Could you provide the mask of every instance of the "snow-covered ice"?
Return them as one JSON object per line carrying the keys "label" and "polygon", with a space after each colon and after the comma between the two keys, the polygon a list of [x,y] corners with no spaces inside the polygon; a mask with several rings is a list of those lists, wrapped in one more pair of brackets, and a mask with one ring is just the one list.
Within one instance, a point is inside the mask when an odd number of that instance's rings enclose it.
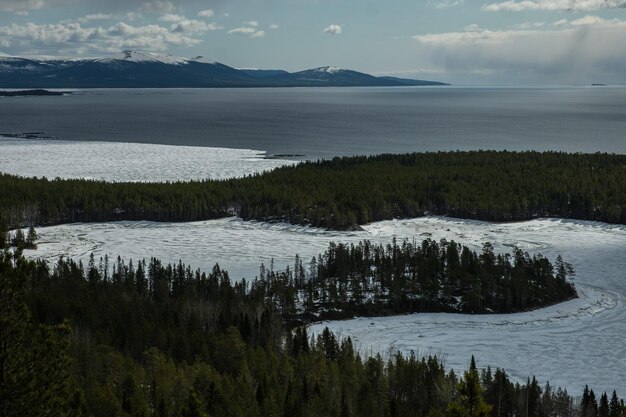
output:
{"label": "snow-covered ice", "polygon": [[276,269],[292,264],[296,253],[301,255],[305,263],[326,248],[329,242],[357,242],[364,239],[388,244],[393,237],[420,241],[426,238],[455,240],[479,250],[484,242],[491,241],[498,252],[510,251],[516,246],[532,253],[540,252],[553,260],[559,253],[576,268],[575,282],[581,298],[537,311],[510,315],[419,314],[380,318],[359,318],[347,321],[327,322],[312,326],[312,332],[318,332],[325,326],[354,339],[363,352],[384,354],[392,350],[441,355],[447,365],[457,370],[466,369],[471,354],[475,354],[480,366],[503,366],[512,376],[524,380],[532,372],[542,381],[567,388],[578,396],[586,382],[597,391],[617,389],[619,394],[626,395],[626,237],[626,227],[590,222],[544,219],[526,222],[503,224],[429,217],[417,219],[386,221],[365,226],[363,231],[337,232],[289,225],[248,222],[233,218],[202,222],[176,224],[144,222],[128,222],[101,224],[76,224],[37,229],[40,236],[39,250],[27,253],[53,261],[62,255],[86,260],[90,253],[136,259],[153,256],[172,262],[180,260],[207,271],[217,262],[231,272],[233,278],[257,276],[261,261],[268,267],[272,257]]}
{"label": "snow-covered ice", "polygon": [[52,178],[82,178],[122,182],[127,181],[149,181],[156,182],[230,178],[243,176],[274,169],[281,166],[295,163],[296,161],[266,158],[265,152],[255,150],[146,144],[110,142],[82,142],[40,139],[9,138],[0,136],[0,172],[30,177],[32,176]]}

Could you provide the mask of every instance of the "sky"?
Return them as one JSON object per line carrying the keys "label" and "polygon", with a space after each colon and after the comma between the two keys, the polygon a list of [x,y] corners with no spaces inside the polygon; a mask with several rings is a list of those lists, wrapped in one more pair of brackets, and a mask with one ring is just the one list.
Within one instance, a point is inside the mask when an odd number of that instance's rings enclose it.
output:
{"label": "sky", "polygon": [[376,74],[444,81],[456,84],[507,85],[562,85],[600,83],[626,84],[626,0],[0,0],[0,54],[19,56],[46,55],[52,56],[89,57],[118,53],[127,49],[191,57],[200,56],[239,68],[283,69],[293,71],[330,65]]}

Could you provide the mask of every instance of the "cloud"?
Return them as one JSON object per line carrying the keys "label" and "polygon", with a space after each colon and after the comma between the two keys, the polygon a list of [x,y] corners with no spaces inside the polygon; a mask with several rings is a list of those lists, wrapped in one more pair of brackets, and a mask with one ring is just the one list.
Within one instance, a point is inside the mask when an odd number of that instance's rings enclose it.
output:
{"label": "cloud", "polygon": [[86,23],[91,21],[104,20],[109,20],[114,18],[115,16],[111,14],[97,13],[95,14],[91,14],[78,18],[76,21],[80,23]]}
{"label": "cloud", "polygon": [[475,24],[469,24],[471,25],[467,25],[464,29],[465,31],[474,32],[481,31],[481,29],[479,25]]}
{"label": "cloud", "polygon": [[200,17],[213,17],[215,13],[214,12],[212,9],[208,9],[200,11],[196,14]]}
{"label": "cloud", "polygon": [[43,8],[45,6],[45,2],[42,0],[0,0],[0,11],[9,12],[14,12],[22,14],[30,10],[34,10]]}
{"label": "cloud", "polygon": [[324,29],[324,33],[333,35],[337,35],[342,33],[342,31],[343,31],[341,26],[336,24],[332,24],[330,25]]}
{"label": "cloud", "polygon": [[269,29],[274,30],[280,29],[278,28],[281,27],[277,24],[270,24],[269,27]]}
{"label": "cloud", "polygon": [[144,12],[161,13],[170,13],[175,12],[176,8],[172,2],[163,0],[154,0],[152,1],[144,2],[141,6],[140,10]]}
{"label": "cloud", "polygon": [[258,21],[247,21],[243,23],[245,24],[244,25],[257,28],[259,24]]}
{"label": "cloud", "polygon": [[433,7],[437,9],[444,9],[454,7],[459,5],[463,3],[463,0],[428,0],[427,4],[429,7]]}
{"label": "cloud", "polygon": [[[233,29],[228,31],[229,34],[237,34],[246,36],[250,38],[260,38],[265,36],[266,35],[265,31],[261,30],[258,30],[258,28],[253,26],[243,26],[245,27],[241,27]],[[250,22],[245,22],[248,23]]]}
{"label": "cloud", "polygon": [[186,33],[201,34],[210,31],[219,30],[223,28],[215,23],[207,23],[204,21],[193,19],[189,19],[185,16],[181,15],[168,13],[158,18],[162,21],[171,23],[170,30],[177,33]]}
{"label": "cloud", "polygon": [[123,22],[107,27],[83,27],[79,22],[54,24],[39,24],[29,23],[22,25],[12,24],[0,27],[0,43],[9,51],[20,55],[29,54],[46,54],[53,50],[55,54],[67,54],[71,55],[91,53],[112,52],[118,52],[124,49],[135,49],[157,51],[164,51],[173,46],[182,47],[187,47],[199,44],[201,41],[189,35],[186,30],[178,31],[158,25],[133,26]]}
{"label": "cloud", "polygon": [[185,16],[169,13],[162,15],[158,20],[166,22],[179,22],[187,19]]}
{"label": "cloud", "polygon": [[551,29],[480,30],[419,35],[414,36],[417,46],[418,59],[425,66],[437,68],[452,74],[504,74],[512,79],[521,74],[541,77],[556,82],[562,82],[567,79],[585,77],[593,77],[599,74],[612,74],[618,79],[626,70],[626,57],[621,46],[626,36],[626,20],[605,20],[595,16],[586,16],[571,22],[557,22],[559,27],[552,25]]}
{"label": "cloud", "polygon": [[201,34],[210,31],[220,30],[224,28],[214,23],[205,23],[207,22],[191,19],[185,19],[175,23],[170,26],[170,30],[175,33],[180,33]]}
{"label": "cloud", "polygon": [[482,7],[484,11],[511,11],[515,12],[531,10],[554,11],[590,11],[602,9],[613,9],[626,7],[626,0],[522,0],[520,1],[511,0],[502,2],[489,4]]}
{"label": "cloud", "polygon": [[605,19],[595,16],[588,15],[581,18],[574,20],[568,23],[574,26],[597,25],[610,25],[612,24],[620,26],[620,19],[613,19],[609,20]]}

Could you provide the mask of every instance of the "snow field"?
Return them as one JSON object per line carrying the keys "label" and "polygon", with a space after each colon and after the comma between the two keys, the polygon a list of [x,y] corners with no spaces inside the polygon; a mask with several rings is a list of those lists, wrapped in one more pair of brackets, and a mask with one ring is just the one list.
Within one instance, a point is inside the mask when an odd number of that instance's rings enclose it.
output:
{"label": "snow field", "polygon": [[241,149],[195,147],[113,142],[81,142],[54,140],[10,138],[0,136],[0,172],[29,177],[66,178],[81,178],[120,182],[151,182],[182,181],[212,179],[224,179],[244,176],[274,169],[281,166],[294,164],[295,161],[276,159],[266,159],[263,151]]}

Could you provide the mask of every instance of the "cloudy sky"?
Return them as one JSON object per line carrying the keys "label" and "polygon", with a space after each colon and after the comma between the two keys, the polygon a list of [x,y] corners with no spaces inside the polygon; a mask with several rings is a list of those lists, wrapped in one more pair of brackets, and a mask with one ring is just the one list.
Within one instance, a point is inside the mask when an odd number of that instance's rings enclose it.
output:
{"label": "cloudy sky", "polygon": [[97,56],[132,49],[190,57],[200,55],[237,67],[280,68],[294,71],[318,66],[333,65],[372,73],[448,81],[457,84],[585,84],[593,82],[626,83],[626,0],[202,0],[0,0],[0,53],[12,55]]}

